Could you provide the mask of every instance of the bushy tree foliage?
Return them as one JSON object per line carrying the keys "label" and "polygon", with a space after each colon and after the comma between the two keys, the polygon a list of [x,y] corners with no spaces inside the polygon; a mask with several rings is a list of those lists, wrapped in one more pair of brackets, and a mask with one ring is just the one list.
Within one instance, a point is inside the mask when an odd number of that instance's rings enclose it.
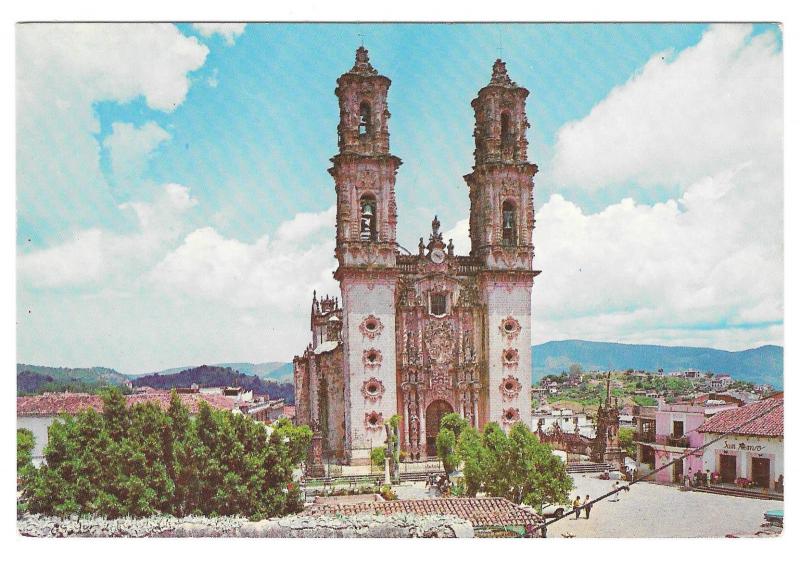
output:
{"label": "bushy tree foliage", "polygon": [[34,435],[29,429],[19,428],[17,431],[17,476],[22,478],[32,464],[32,455],[35,444]]}
{"label": "bushy tree foliage", "polygon": [[[548,445],[540,443],[537,436],[522,423],[514,424],[507,435],[497,423],[487,423],[482,434],[469,426],[464,427],[456,442],[453,458],[450,463],[453,467],[463,466],[465,495],[474,496],[479,492],[506,498],[516,503],[523,503],[539,508],[546,503],[567,503],[573,484],[563,461],[554,454]],[[451,429],[442,428],[437,439],[437,451],[440,437],[445,447],[455,437]]]}
{"label": "bushy tree foliage", "polygon": [[372,465],[382,470],[385,468],[386,454],[386,450],[385,446],[380,446],[372,449],[370,453],[370,457]]}
{"label": "bushy tree foliage", "polygon": [[620,448],[624,451],[625,455],[632,458],[636,458],[636,446],[634,442],[634,431],[629,428],[620,428],[619,433],[619,438]]}
{"label": "bushy tree foliage", "polygon": [[435,442],[437,455],[441,461],[445,471],[448,475],[454,471],[458,465],[458,461],[456,453],[456,438],[454,432],[448,428],[442,428],[437,435]]}
{"label": "bushy tree foliage", "polygon": [[295,427],[288,422],[280,423],[270,436],[262,424],[244,416],[216,410],[203,403],[195,420],[191,418],[175,393],[166,412],[156,404],[142,403],[128,408],[122,395],[117,390],[105,393],[103,413],[90,410],[54,421],[49,430],[49,440],[45,452],[47,463],[32,473],[24,488],[23,497],[31,512],[61,515],[76,513],[111,517],[161,514],[186,515],[240,515],[260,518],[286,514],[300,509],[299,490],[292,482],[292,471],[305,457],[312,432],[306,427]]}

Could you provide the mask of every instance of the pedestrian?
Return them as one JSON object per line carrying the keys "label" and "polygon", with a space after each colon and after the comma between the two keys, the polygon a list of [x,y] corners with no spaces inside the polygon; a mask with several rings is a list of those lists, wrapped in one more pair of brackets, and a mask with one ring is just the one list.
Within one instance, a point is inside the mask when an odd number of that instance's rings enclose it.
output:
{"label": "pedestrian", "polygon": [[588,520],[590,516],[590,513],[592,506],[590,503],[590,496],[586,495],[584,503],[585,514],[585,518]]}
{"label": "pedestrian", "polygon": [[619,486],[619,481],[616,481],[613,487],[614,491],[615,490],[610,500],[611,502],[615,502],[619,501],[619,490],[618,492]]}
{"label": "pedestrian", "polygon": [[690,466],[688,472],[685,476],[684,479],[685,486],[687,489],[691,489],[692,474],[692,470]]}
{"label": "pedestrian", "polygon": [[712,481],[711,476],[711,472],[707,469],[706,468],[705,476],[706,486],[709,487],[711,486]]}
{"label": "pedestrian", "polygon": [[579,519],[581,504],[580,496],[576,496],[575,500],[573,502],[573,510],[575,513],[575,520]]}

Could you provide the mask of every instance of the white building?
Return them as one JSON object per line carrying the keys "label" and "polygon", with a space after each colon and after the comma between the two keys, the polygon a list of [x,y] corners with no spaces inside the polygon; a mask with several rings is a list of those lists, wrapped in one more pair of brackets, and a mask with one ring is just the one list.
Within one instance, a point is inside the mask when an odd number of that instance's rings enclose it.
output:
{"label": "white building", "polygon": [[[703,457],[703,468],[719,474],[721,484],[734,484],[738,478],[746,478],[762,488],[773,490],[778,488],[782,491],[784,468],[783,447],[784,441],[783,422],[783,392],[763,400],[719,413],[704,423],[697,431],[704,433],[704,443],[719,438],[721,439],[705,449]],[[725,433],[733,433],[722,438]]]}
{"label": "white building", "polygon": [[709,381],[709,385],[713,391],[722,391],[726,390],[730,387],[733,382],[733,380],[731,376],[727,374],[717,374],[712,377]]}
{"label": "white building", "polygon": [[571,433],[576,431],[575,430],[577,424],[580,434],[589,438],[594,438],[595,434],[595,426],[592,420],[584,413],[576,413],[569,409],[544,409],[544,410],[533,412],[531,426],[534,431],[541,425],[542,430],[546,433],[551,432],[556,422],[562,431]]}

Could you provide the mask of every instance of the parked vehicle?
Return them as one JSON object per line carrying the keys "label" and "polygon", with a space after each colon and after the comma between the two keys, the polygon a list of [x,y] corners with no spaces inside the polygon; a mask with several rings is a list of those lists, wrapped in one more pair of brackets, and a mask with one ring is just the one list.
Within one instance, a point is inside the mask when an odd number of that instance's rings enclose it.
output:
{"label": "parked vehicle", "polygon": [[559,505],[553,504],[548,504],[543,506],[542,510],[542,514],[546,519],[559,518],[563,517],[566,511],[565,507]]}

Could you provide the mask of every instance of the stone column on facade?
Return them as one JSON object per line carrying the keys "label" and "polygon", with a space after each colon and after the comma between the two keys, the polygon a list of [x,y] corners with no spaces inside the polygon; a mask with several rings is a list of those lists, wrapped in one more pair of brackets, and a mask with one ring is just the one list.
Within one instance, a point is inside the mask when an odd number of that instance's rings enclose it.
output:
{"label": "stone column on facade", "polygon": [[314,432],[312,436],[310,449],[309,460],[307,468],[307,474],[311,477],[321,477],[325,476],[325,469],[323,459],[323,438],[317,423],[313,421]]}

